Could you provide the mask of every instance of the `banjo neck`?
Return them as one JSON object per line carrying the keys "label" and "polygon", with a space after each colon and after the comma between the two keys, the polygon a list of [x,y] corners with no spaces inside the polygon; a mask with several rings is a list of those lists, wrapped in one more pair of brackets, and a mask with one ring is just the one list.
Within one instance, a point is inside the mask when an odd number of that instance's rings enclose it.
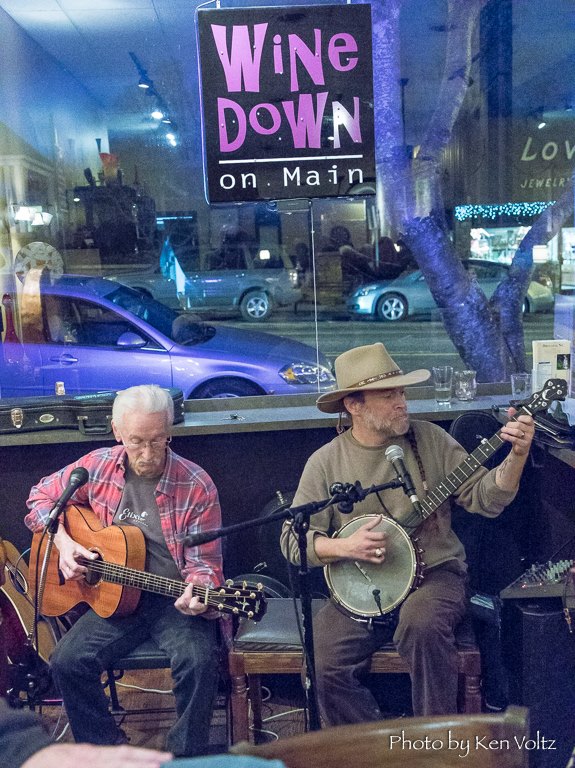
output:
{"label": "banjo neck", "polygon": [[[438,509],[440,505],[450,497],[453,493],[506,442],[500,437],[501,429],[489,439],[484,438],[476,449],[454,470],[442,480],[436,488],[428,493],[420,503],[422,511],[420,515],[420,522],[426,519]],[[517,412],[508,420],[516,422],[519,415],[524,414],[532,416],[536,413],[547,409],[553,401],[565,399],[567,391],[567,382],[561,379],[549,379],[541,390],[533,394],[530,399],[516,405]]]}
{"label": "banjo neck", "polygon": [[425,520],[432,514],[479,468],[496,452],[501,448],[505,441],[500,436],[500,430],[491,439],[483,439],[479,446],[454,470],[441,481],[437,487],[428,493],[420,502],[422,512],[420,516],[421,520]]}

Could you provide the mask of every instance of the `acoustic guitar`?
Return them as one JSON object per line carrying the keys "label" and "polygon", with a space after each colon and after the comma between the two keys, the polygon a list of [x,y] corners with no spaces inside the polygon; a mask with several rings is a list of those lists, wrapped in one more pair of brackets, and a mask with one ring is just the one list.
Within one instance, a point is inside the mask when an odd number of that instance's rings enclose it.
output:
{"label": "acoustic guitar", "polygon": [[[0,608],[3,618],[4,636],[8,660],[13,664],[22,664],[28,662],[28,655],[32,649],[30,645],[30,637],[33,631],[34,609],[34,593],[30,585],[29,570],[25,561],[14,545],[4,539],[3,543],[6,556],[4,566],[5,583],[0,587]],[[48,621],[40,617],[38,624],[38,644],[37,653],[43,661],[47,662],[57,642],[57,633]]]}
{"label": "acoustic guitar", "polygon": [[[88,570],[83,580],[64,581],[59,572],[58,565],[59,554],[55,547],[51,549],[40,612],[47,616],[60,616],[79,604],[86,603],[101,617],[128,615],[136,609],[142,590],[177,598],[182,594],[187,586],[185,582],[148,573],[143,570],[146,552],[143,533],[136,526],[120,525],[104,526],[89,508],[72,505],[66,508],[63,517],[64,526],[72,539],[99,555],[97,560],[79,560]],[[254,589],[243,583],[239,586],[228,580],[225,585],[212,589],[194,584],[193,593],[203,602],[221,612],[258,621],[263,617],[266,607],[262,585]],[[30,561],[30,569],[33,591],[35,586],[36,561],[40,574],[47,541],[41,533],[35,533],[32,542]]]}

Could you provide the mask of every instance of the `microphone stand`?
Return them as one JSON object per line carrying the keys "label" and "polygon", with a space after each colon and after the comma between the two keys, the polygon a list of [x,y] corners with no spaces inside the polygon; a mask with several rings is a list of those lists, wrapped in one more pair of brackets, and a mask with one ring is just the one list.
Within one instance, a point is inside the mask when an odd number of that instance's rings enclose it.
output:
{"label": "microphone stand", "polygon": [[[54,538],[58,528],[60,514],[64,510],[60,509],[57,515],[48,519],[41,537],[48,536],[42,560],[42,564],[38,575],[39,561],[31,565],[36,569],[36,589],[34,599],[33,623],[27,639],[33,650],[38,654],[38,626],[49,564],[54,543]],[[28,700],[31,709],[37,703],[41,703],[41,696],[49,689],[49,679],[39,686],[28,673]],[[57,501],[49,512],[50,516],[58,503]],[[42,546],[42,541],[38,549],[38,559]]]}
{"label": "microphone stand", "polygon": [[[25,693],[28,707],[33,710],[36,705],[41,705],[44,697],[50,691],[51,683],[51,677],[48,665],[40,658],[39,651],[38,628],[40,612],[45,585],[48,565],[50,559],[53,541],[58,524],[59,511],[54,519],[50,518],[46,524],[41,538],[48,534],[48,541],[44,552],[41,571],[39,577],[39,556],[35,563],[30,562],[30,568],[34,567],[36,571],[36,588],[33,601],[33,614],[31,626],[27,629],[23,652],[23,660],[13,665],[8,696],[11,706],[20,707],[24,704],[20,698],[20,692]],[[50,513],[55,509],[56,503]],[[38,552],[42,551],[40,545]]]}
{"label": "microphone stand", "polygon": [[[42,560],[42,564],[39,576],[36,582],[36,594],[34,618],[34,627],[36,631],[38,618],[45,588],[46,579],[48,566],[54,544],[54,538],[58,528],[59,522],[59,514],[53,518],[49,518],[48,522],[46,523],[42,538],[47,537],[47,541]],[[37,552],[41,552],[41,541],[40,546]]]}
{"label": "microphone stand", "polygon": [[312,731],[321,730],[321,725],[315,680],[315,664],[312,613],[312,602],[307,555],[307,533],[309,529],[311,515],[337,503],[342,513],[351,513],[354,504],[362,500],[371,493],[404,486],[402,480],[398,478],[391,481],[364,489],[359,482],[352,484],[335,484],[338,490],[329,498],[286,509],[282,508],[262,520],[254,518],[245,522],[231,525],[202,535],[202,544],[240,531],[270,523],[279,519],[292,518],[292,527],[297,538],[300,564],[298,572],[300,591],[302,618],[304,659],[306,663],[306,675],[305,692],[309,716],[309,726]]}

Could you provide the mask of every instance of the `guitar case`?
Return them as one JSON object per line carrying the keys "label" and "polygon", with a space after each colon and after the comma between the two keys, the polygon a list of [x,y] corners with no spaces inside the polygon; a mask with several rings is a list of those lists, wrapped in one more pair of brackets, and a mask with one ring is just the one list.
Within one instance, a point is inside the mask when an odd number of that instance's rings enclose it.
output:
{"label": "guitar case", "polygon": [[[117,392],[112,390],[87,394],[42,396],[23,398],[0,398],[0,434],[61,429],[76,429],[86,435],[108,435],[111,431],[112,405]],[[180,389],[168,388],[174,403],[174,423],[181,423],[184,419],[184,396]]]}

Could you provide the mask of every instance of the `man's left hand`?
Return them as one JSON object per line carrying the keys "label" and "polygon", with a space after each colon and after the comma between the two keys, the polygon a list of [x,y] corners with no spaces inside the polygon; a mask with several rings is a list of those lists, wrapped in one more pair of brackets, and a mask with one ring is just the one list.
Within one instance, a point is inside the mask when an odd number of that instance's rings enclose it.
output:
{"label": "man's left hand", "polygon": [[518,456],[525,456],[529,452],[534,435],[535,429],[535,423],[531,416],[524,414],[519,415],[516,420],[510,420],[517,411],[511,407],[508,412],[510,419],[503,427],[500,433],[501,438],[512,444],[512,452]]}
{"label": "man's left hand", "polygon": [[193,596],[193,584],[188,584],[185,589],[184,593],[176,600],[174,604],[177,610],[181,612],[182,614],[195,616],[203,614],[208,610],[209,606],[202,602],[198,596]]}

